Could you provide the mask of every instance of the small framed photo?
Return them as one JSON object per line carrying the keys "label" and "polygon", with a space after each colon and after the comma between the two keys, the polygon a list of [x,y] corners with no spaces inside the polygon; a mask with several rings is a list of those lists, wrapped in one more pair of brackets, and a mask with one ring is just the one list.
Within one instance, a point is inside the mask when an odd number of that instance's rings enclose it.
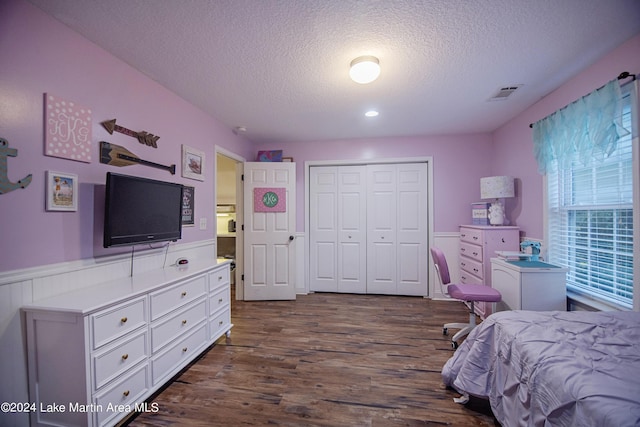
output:
{"label": "small framed photo", "polygon": [[182,144],[182,177],[188,178],[201,181],[204,181],[205,156],[204,152]]}
{"label": "small framed photo", "polygon": [[46,196],[46,211],[77,211],[78,203],[78,176],[74,174],[56,172],[52,171],[47,171],[46,178],[47,187]]}

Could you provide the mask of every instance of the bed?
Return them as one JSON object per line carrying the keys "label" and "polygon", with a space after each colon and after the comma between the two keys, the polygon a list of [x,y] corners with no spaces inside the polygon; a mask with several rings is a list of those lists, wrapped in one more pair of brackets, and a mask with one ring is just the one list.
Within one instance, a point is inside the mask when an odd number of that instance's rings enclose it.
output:
{"label": "bed", "polygon": [[488,399],[495,417],[503,427],[520,426],[606,426],[619,427],[640,425],[640,312],[553,312],[507,311],[493,314],[476,327],[443,367],[442,376],[445,384],[462,394]]}

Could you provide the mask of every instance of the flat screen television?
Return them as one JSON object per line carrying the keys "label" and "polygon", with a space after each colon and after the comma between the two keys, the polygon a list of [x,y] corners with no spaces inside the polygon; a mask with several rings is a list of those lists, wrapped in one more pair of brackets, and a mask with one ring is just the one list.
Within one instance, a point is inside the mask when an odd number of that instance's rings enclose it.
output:
{"label": "flat screen television", "polygon": [[103,247],[132,245],[165,241],[176,241],[181,238],[182,227],[181,222],[182,217],[181,213],[183,185],[179,184],[119,174],[108,172],[106,178],[104,230]]}

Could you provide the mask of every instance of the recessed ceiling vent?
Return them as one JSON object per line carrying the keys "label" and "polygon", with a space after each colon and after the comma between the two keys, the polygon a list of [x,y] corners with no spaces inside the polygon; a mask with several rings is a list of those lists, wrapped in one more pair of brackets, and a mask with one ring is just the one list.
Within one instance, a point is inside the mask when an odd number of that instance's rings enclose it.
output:
{"label": "recessed ceiling vent", "polygon": [[498,101],[505,100],[511,96],[515,91],[521,87],[523,86],[521,85],[513,85],[509,86],[502,87],[488,100],[491,101]]}

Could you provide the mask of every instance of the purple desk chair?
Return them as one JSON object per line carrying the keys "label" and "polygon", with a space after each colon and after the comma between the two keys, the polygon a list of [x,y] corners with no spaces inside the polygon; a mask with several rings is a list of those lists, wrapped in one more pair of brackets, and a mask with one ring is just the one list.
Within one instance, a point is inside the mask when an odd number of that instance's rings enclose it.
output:
{"label": "purple desk chair", "polygon": [[443,326],[443,334],[447,335],[449,328],[460,329],[451,339],[453,349],[457,349],[458,345],[458,340],[469,333],[476,325],[476,316],[474,312],[474,304],[476,301],[493,302],[497,302],[501,301],[501,294],[496,290],[488,286],[477,284],[451,284],[450,275],[446,259],[444,253],[438,247],[431,247],[431,253],[439,279],[441,288],[443,294],[448,295],[452,298],[470,303],[469,323],[448,323]]}

